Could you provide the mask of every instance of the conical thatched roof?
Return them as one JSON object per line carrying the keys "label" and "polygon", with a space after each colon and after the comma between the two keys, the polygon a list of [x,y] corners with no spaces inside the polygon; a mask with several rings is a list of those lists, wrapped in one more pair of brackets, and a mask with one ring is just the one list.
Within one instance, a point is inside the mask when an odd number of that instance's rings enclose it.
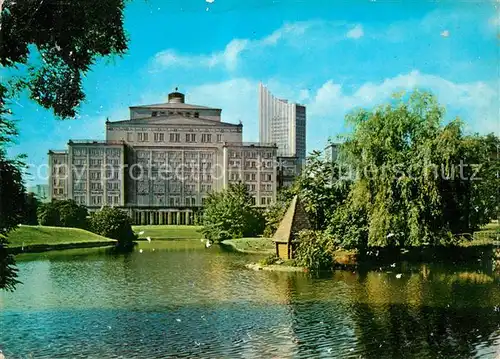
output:
{"label": "conical thatched roof", "polygon": [[292,200],[278,228],[273,237],[273,241],[281,243],[289,243],[295,240],[298,233],[302,230],[311,229],[310,223],[304,208],[297,195],[292,199]]}

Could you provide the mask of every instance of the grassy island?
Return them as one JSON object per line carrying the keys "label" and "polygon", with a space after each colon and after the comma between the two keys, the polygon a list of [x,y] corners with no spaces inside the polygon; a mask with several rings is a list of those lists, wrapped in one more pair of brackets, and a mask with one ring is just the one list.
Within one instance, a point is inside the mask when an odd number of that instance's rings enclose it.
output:
{"label": "grassy island", "polygon": [[74,228],[55,227],[45,226],[32,226],[22,225],[10,233],[8,237],[10,250],[14,253],[31,252],[41,252],[51,250],[75,248],[81,248],[110,246],[115,245],[116,241],[93,233],[82,229]]}
{"label": "grassy island", "polygon": [[275,253],[275,245],[272,239],[266,238],[239,238],[237,239],[226,240],[222,241],[222,245],[230,246],[239,252],[253,254],[264,254],[269,255]]}

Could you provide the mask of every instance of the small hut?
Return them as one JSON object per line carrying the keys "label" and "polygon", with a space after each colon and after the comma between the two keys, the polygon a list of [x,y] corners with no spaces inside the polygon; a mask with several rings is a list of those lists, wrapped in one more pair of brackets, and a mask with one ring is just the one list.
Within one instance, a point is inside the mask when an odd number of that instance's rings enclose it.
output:
{"label": "small hut", "polygon": [[295,250],[298,244],[298,240],[297,236],[300,231],[311,228],[306,212],[297,195],[292,200],[278,228],[273,237],[276,247],[276,254],[279,258],[286,259],[293,259]]}

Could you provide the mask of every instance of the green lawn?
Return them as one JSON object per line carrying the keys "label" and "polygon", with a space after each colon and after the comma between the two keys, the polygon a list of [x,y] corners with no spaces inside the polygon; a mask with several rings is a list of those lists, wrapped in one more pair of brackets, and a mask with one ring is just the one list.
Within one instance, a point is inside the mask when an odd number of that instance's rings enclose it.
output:
{"label": "green lawn", "polygon": [[176,225],[139,225],[133,227],[134,232],[138,234],[143,231],[144,233],[139,235],[139,239],[145,239],[149,237],[153,240],[166,240],[189,239],[200,239],[204,237],[200,231],[202,227],[200,226]]}
{"label": "green lawn", "polygon": [[271,254],[275,253],[275,245],[272,239],[266,238],[240,238],[238,239],[226,240],[222,242],[223,244],[232,246],[232,247],[241,252],[247,253],[266,254]]}
{"label": "green lawn", "polygon": [[78,244],[100,242],[109,242],[112,246],[116,241],[81,229],[73,228],[54,227],[42,226],[30,226],[22,225],[15,230],[9,233],[8,238],[10,248],[26,247],[36,245],[46,245],[48,246],[70,244]]}

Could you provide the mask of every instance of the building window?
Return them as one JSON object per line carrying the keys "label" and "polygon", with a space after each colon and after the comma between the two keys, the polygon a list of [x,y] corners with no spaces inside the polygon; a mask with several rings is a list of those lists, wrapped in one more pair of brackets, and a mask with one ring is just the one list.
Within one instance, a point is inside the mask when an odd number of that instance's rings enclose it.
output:
{"label": "building window", "polygon": [[180,134],[178,133],[170,133],[170,142],[180,142]]}
{"label": "building window", "polygon": [[195,112],[194,115],[195,118],[199,118],[199,112]]}
{"label": "building window", "polygon": [[221,134],[217,134],[217,141],[218,143],[222,142],[222,135]]}
{"label": "building window", "polygon": [[154,133],[154,141],[157,142],[164,142],[164,133]]}
{"label": "building window", "polygon": [[158,114],[158,112],[156,111],[152,111],[152,117],[156,117]]}
{"label": "building window", "polygon": [[186,134],[186,142],[191,143],[197,142],[196,141],[196,134],[193,134],[190,133]]}
{"label": "building window", "polygon": [[265,197],[261,197],[261,205],[266,205],[266,198]]}
{"label": "building window", "polygon": [[253,173],[251,175],[251,180],[254,181],[256,180],[256,175],[257,174]]}
{"label": "building window", "polygon": [[251,197],[251,204],[254,205],[256,204],[256,198],[255,197]]}
{"label": "building window", "polygon": [[138,142],[147,142],[148,140],[148,133],[138,133]]}
{"label": "building window", "polygon": [[204,143],[208,143],[212,142],[212,139],[211,134],[202,134],[202,137],[201,142]]}
{"label": "building window", "polygon": [[133,134],[132,132],[128,132],[127,135],[127,141],[129,142],[133,142]]}

